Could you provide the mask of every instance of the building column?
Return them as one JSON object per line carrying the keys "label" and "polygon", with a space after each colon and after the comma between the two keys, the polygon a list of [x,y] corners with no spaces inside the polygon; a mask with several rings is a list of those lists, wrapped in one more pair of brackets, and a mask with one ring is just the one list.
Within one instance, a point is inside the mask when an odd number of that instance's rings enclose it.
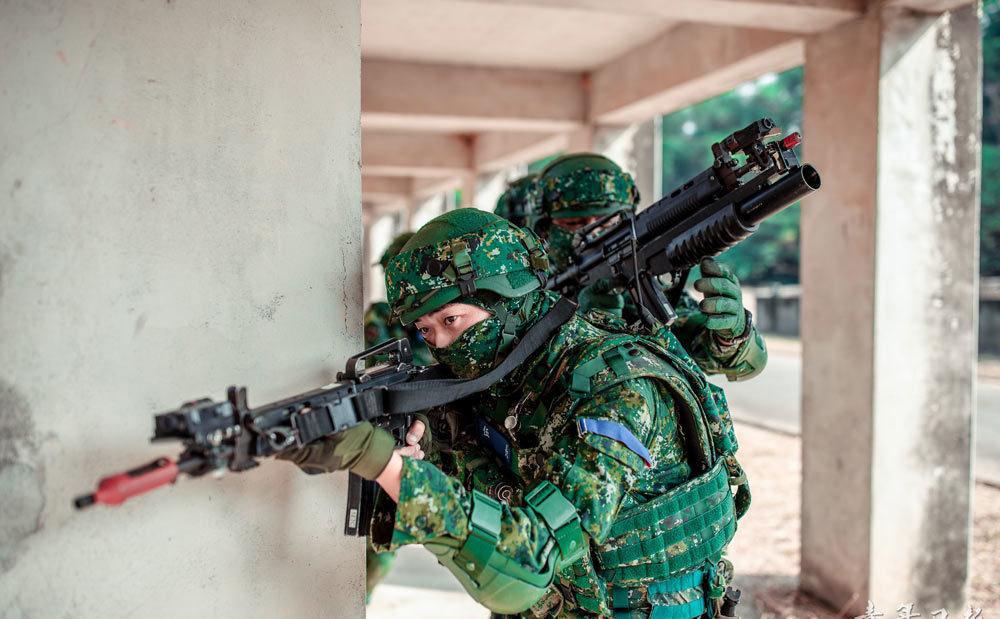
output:
{"label": "building column", "polygon": [[806,47],[805,158],[820,170],[824,186],[802,205],[803,452],[801,586],[851,615],[861,614],[869,598],[888,617],[901,605],[911,603],[925,616],[942,607],[954,615],[962,610],[968,577],[973,395],[975,389],[978,189],[980,141],[980,29],[975,6],[940,15],[918,14],[898,9],[873,9],[864,17],[809,39]]}
{"label": "building column", "polygon": [[248,385],[251,406],[322,386],[363,345],[362,316],[360,85],[360,13],[358,0],[294,3],[121,3],[81,0],[52,11],[29,2],[0,5],[0,142],[0,428],[0,617],[364,616],[364,540],[341,535],[348,480],[344,473],[311,477],[286,462],[263,460],[260,467],[218,480],[187,477],[116,507],[96,505],[81,513],[72,509],[71,496],[92,490],[99,477],[182,452],[181,442],[149,442],[152,415],[198,397],[224,398],[227,384]]}
{"label": "building column", "polygon": [[471,170],[461,175],[459,188],[461,195],[461,202],[460,207],[477,207],[485,209],[488,207],[478,205],[476,201],[476,174],[474,170]]}
{"label": "building column", "polygon": [[567,134],[566,141],[566,153],[569,153],[593,150],[595,138],[596,129],[594,125],[587,124],[579,127]]}
{"label": "building column", "polygon": [[660,197],[662,190],[662,133],[660,116],[648,121],[623,127],[601,127],[594,133],[593,148],[613,160],[634,177],[641,197],[641,205],[648,205]]}

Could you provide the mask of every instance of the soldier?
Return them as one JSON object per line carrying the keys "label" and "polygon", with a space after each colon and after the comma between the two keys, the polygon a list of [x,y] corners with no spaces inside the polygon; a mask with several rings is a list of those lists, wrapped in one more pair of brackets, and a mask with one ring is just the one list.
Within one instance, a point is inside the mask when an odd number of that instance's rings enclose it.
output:
{"label": "soldier", "polygon": [[[426,344],[417,332],[410,333],[397,321],[391,319],[391,308],[387,302],[373,302],[364,314],[364,329],[365,347],[369,348],[391,339],[405,338],[409,340],[415,363],[419,365],[429,365],[433,362]],[[374,589],[388,574],[395,560],[395,552],[377,552],[369,546],[366,549],[366,601],[369,600]],[[393,239],[380,258],[379,263],[384,271],[390,261],[413,235],[413,232],[404,232]]]}
{"label": "soldier", "polygon": [[[404,338],[409,339],[416,365],[430,365],[433,360],[422,337],[415,331],[409,332],[397,321],[391,320],[391,309],[388,303],[381,301],[372,303],[364,313],[364,336],[366,349],[389,340]],[[379,262],[384,271],[390,261],[413,235],[413,232],[405,232],[395,237],[380,257]]]}
{"label": "soldier", "polygon": [[532,173],[511,181],[503,194],[499,198],[494,213],[521,228],[531,228],[533,221],[532,203],[530,199],[531,188],[539,175]]}
{"label": "soldier", "polygon": [[[527,616],[668,616],[680,619],[717,616],[733,569],[722,555],[750,501],[745,479],[735,459],[736,442],[722,392],[710,384],[667,329],[648,335],[606,332],[570,310],[568,321],[553,331],[541,347],[457,416],[491,451],[492,477],[505,479],[518,489],[504,503],[475,488],[464,476],[449,476],[422,456],[415,424],[405,447],[394,451],[390,435],[366,423],[298,451],[290,459],[309,472],[348,469],[375,480],[396,505],[373,524],[372,539],[384,548],[423,543],[476,600],[497,613],[523,613]],[[387,272],[388,297],[401,322],[415,325],[424,335],[436,360],[460,378],[479,377],[501,363],[527,331],[561,302],[556,294],[541,289],[546,258],[534,235],[482,210],[461,209],[439,216],[422,228],[390,263]]]}
{"label": "soldier", "polygon": [[[634,211],[640,199],[632,177],[610,159],[594,153],[576,153],[560,157],[548,164],[539,175],[532,192],[535,231],[548,242],[550,255],[557,266],[563,267],[571,261],[573,234],[584,226],[612,213]],[[743,308],[739,281],[729,267],[707,258],[701,265],[701,276],[693,287],[706,295],[699,305],[684,291],[676,308],[678,317],[673,326],[674,333],[706,373],[724,373],[730,381],[747,379],[761,372],[766,364],[767,354],[763,338],[753,324],[751,314]],[[581,313],[598,308],[623,319],[626,324],[635,323],[639,315],[630,297],[612,287],[609,281],[603,280],[586,287],[578,296]]]}

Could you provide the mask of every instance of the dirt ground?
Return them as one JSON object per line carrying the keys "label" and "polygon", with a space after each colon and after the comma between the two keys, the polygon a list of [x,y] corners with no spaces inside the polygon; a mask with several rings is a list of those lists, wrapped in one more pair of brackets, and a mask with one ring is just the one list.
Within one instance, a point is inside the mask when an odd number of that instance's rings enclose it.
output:
{"label": "dirt ground", "polygon": [[[756,610],[740,604],[740,614],[744,617],[822,619],[847,616],[824,606],[796,591],[799,566],[800,438],[744,425],[739,426],[741,461],[751,481],[753,492],[752,509],[741,522],[739,531],[730,547],[730,555],[739,576],[739,584],[756,605]],[[976,608],[982,608],[982,619],[1000,618],[1000,489],[977,483],[974,493],[974,521],[970,602]],[[888,617],[894,616],[895,609],[878,609]],[[929,617],[930,609],[922,615]]]}

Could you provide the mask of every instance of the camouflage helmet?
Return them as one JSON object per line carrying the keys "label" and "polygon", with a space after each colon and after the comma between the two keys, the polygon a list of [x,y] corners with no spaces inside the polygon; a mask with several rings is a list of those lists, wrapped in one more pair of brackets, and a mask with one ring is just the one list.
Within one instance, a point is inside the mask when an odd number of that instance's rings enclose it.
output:
{"label": "camouflage helmet", "polygon": [[438,216],[422,227],[390,262],[386,270],[387,297],[395,315],[404,325],[461,297],[474,295],[478,291],[489,291],[505,298],[520,297],[540,287],[549,263],[541,243],[533,232],[523,230],[494,214],[472,208],[461,208]]}
{"label": "camouflage helmet", "polygon": [[540,174],[535,187],[536,214],[547,219],[558,219],[607,215],[622,210],[634,210],[639,200],[639,195],[632,177],[607,157],[594,153],[574,153],[559,157],[548,164]]}
{"label": "camouflage helmet", "polygon": [[404,232],[395,237],[390,243],[380,257],[378,262],[385,271],[389,262],[394,256],[398,254],[404,245],[414,236],[415,232]]}
{"label": "camouflage helmet", "polygon": [[520,227],[524,227],[530,225],[533,212],[533,204],[531,200],[531,190],[539,174],[533,173],[516,179],[510,182],[503,194],[499,198],[494,213]]}

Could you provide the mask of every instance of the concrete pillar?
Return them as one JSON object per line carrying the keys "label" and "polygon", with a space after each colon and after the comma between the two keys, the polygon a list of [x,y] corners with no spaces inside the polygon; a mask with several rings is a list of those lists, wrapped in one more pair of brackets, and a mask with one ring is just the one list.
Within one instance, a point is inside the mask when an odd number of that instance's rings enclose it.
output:
{"label": "concrete pillar", "polygon": [[306,476],[287,463],[270,461],[245,474],[182,480],[115,508],[72,509],[72,496],[92,490],[98,477],[181,452],[180,444],[149,444],[152,414],[204,395],[219,399],[233,381],[248,385],[252,405],[324,384],[361,345],[360,20],[358,0],[229,3],[76,1],[63,4],[11,2],[0,3],[0,327],[0,617],[362,616],[364,609],[363,541],[341,536],[347,476]]}
{"label": "concrete pillar", "polygon": [[660,116],[648,121],[623,127],[600,127],[594,134],[593,148],[616,162],[634,177],[641,196],[641,205],[648,205],[660,197],[662,182],[662,137]]}
{"label": "concrete pillar", "polygon": [[[489,210],[487,206],[481,206],[477,201],[476,189],[477,187],[477,176],[474,170],[461,175],[459,188],[461,196],[461,202],[460,207],[475,207]],[[452,200],[449,196],[448,201]]]}
{"label": "concrete pillar", "polygon": [[802,209],[803,468],[801,585],[851,615],[860,614],[869,598],[889,617],[899,605],[913,602],[923,615],[944,607],[954,616],[962,610],[968,577],[972,426],[975,381],[978,189],[980,137],[980,32],[975,6],[938,16],[874,8],[864,17],[809,39],[806,48],[805,155],[823,175],[823,187]]}
{"label": "concrete pillar", "polygon": [[595,135],[595,126],[587,124],[579,127],[568,134],[566,144],[566,153],[586,151],[592,151],[594,147]]}

